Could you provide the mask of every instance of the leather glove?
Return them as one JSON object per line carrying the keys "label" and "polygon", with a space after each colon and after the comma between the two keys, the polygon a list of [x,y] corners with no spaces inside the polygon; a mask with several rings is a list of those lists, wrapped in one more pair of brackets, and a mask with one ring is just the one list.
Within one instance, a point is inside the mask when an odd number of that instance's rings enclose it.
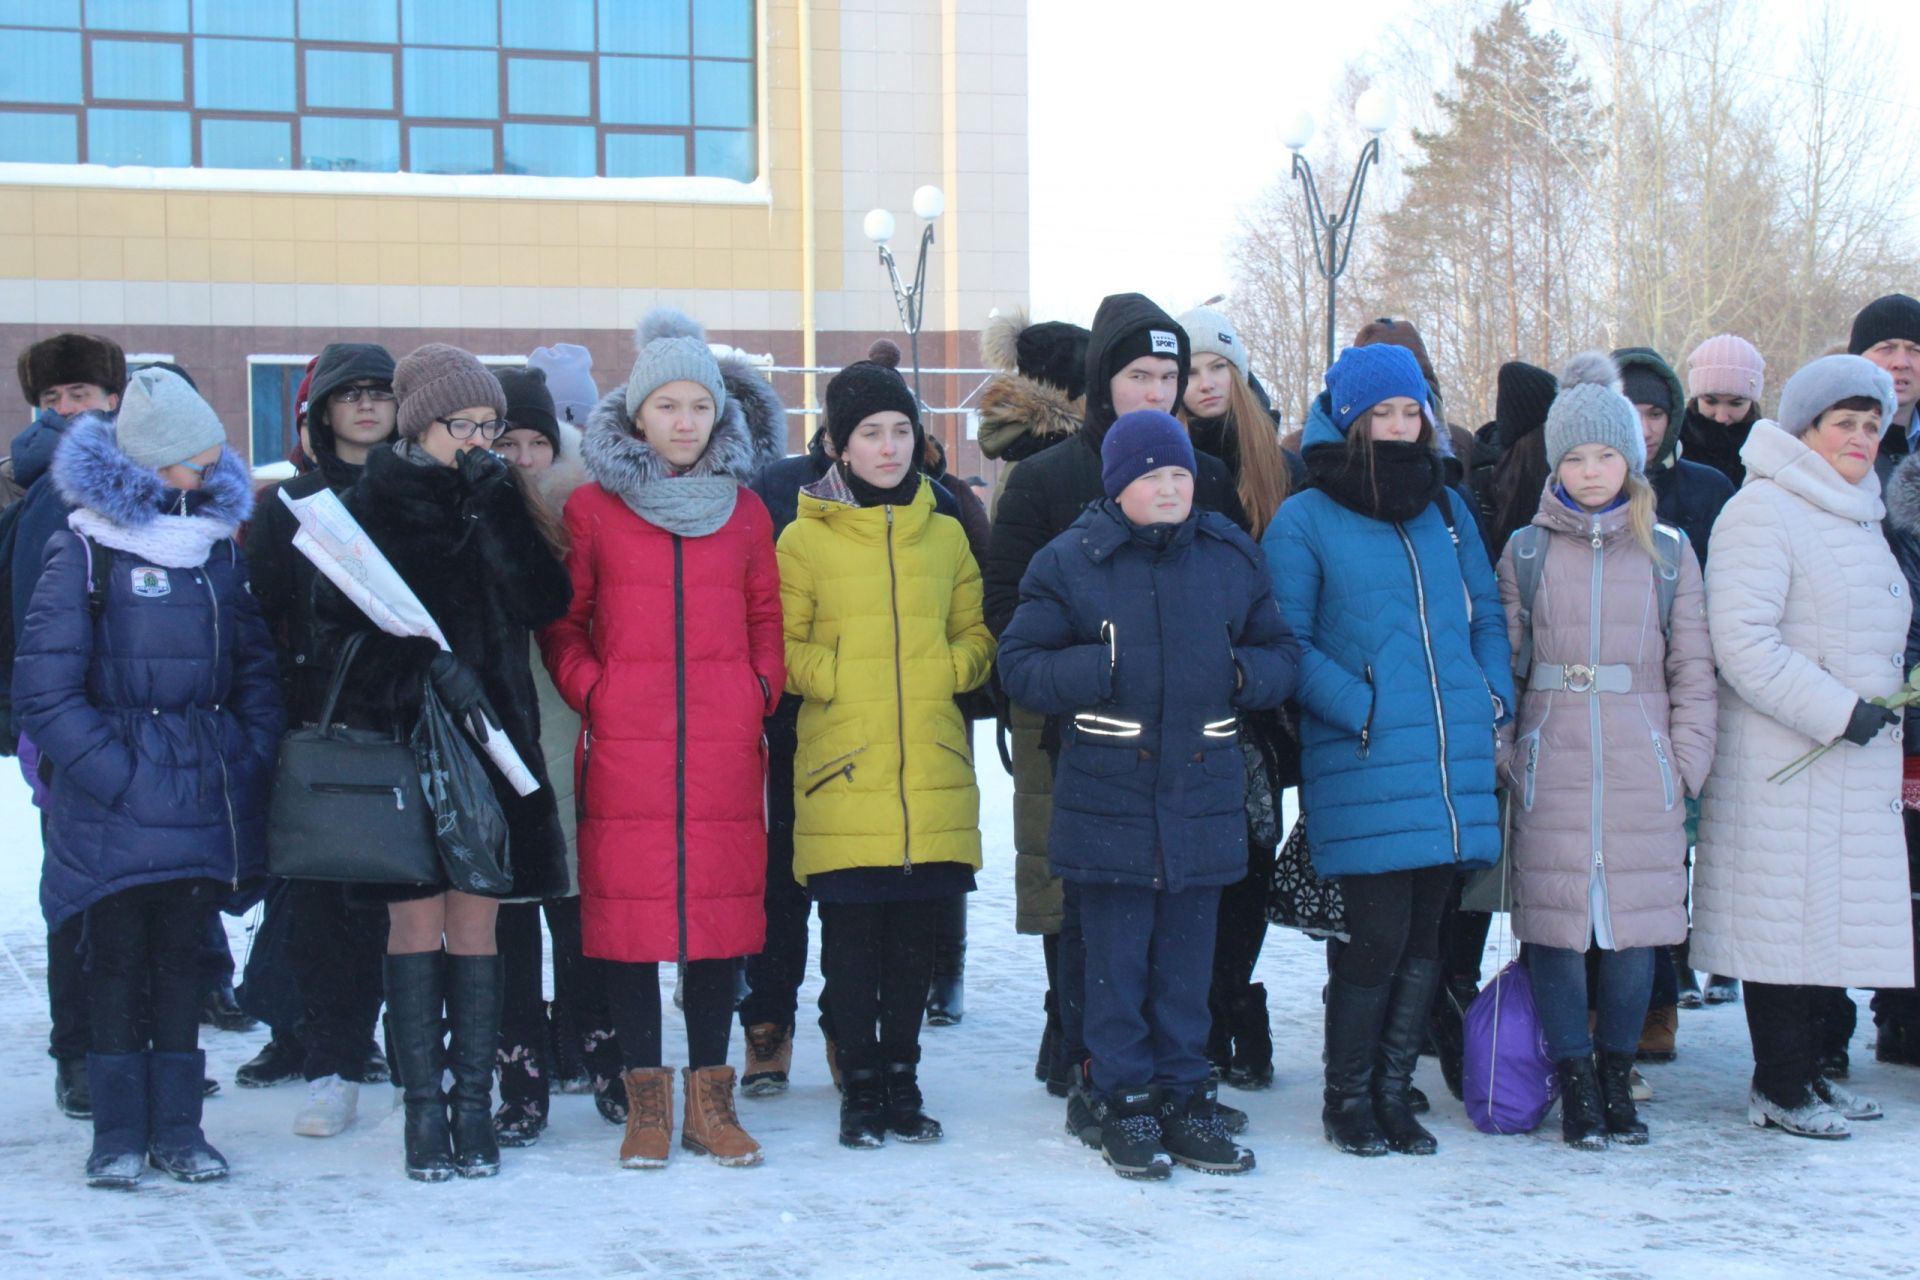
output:
{"label": "leather glove", "polygon": [[1900,712],[1861,699],[1856,705],[1842,739],[1857,746],[1867,746],[1882,729],[1899,722]]}
{"label": "leather glove", "polygon": [[472,500],[483,503],[493,497],[498,490],[510,484],[511,465],[490,449],[483,446],[461,451],[457,456],[456,465],[466,491]]}
{"label": "leather glove", "polygon": [[[500,722],[485,693],[481,680],[472,667],[448,651],[440,651],[433,659],[428,669],[428,677],[442,702],[458,722],[472,725],[484,731],[498,730]],[[488,733],[483,732],[476,736],[484,741]]]}

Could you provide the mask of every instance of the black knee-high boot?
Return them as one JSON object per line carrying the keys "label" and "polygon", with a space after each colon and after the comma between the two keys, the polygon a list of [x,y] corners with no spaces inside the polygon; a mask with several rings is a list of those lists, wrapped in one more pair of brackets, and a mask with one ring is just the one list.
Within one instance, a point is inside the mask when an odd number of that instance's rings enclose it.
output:
{"label": "black knee-high boot", "polygon": [[446,1101],[441,1085],[445,1061],[442,1017],[445,1001],[444,954],[438,951],[386,955],[383,966],[393,1070],[403,1089],[405,1112],[405,1168],[410,1179],[434,1182],[450,1179],[454,1173]]}
{"label": "black knee-high boot", "polygon": [[491,1116],[491,1098],[503,986],[503,970],[500,956],[448,955],[447,964],[446,1003],[450,1028],[448,1055],[453,1078],[449,1107],[455,1171],[463,1177],[487,1177],[498,1173],[500,1156]]}
{"label": "black knee-high boot", "polygon": [[1441,965],[1436,961],[1403,959],[1392,983],[1392,992],[1381,1034],[1373,1081],[1374,1115],[1390,1149],[1407,1154],[1433,1154],[1437,1149],[1436,1140],[1414,1117],[1411,1107],[1412,1077],[1426,1032],[1433,1000],[1441,979]]}

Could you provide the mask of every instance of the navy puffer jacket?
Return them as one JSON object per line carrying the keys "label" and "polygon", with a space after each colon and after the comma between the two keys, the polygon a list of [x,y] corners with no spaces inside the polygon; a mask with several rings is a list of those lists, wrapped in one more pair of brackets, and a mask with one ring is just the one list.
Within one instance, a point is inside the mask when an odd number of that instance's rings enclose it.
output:
{"label": "navy puffer jacket", "polygon": [[[143,884],[202,877],[238,885],[265,873],[265,806],[284,719],[274,653],[232,534],[252,509],[250,474],[237,453],[225,451],[180,515],[183,496],[119,452],[111,424],[85,418],[67,430],[51,474],[65,500],[76,507],[68,528],[50,537],[16,657],[13,687],[25,729],[52,775],[41,892],[43,913],[53,927],[112,893]],[[89,593],[94,581],[104,586],[97,618]]]}
{"label": "navy puffer jacket", "polygon": [[1020,602],[1001,640],[998,665],[1008,693],[1017,703],[1062,719],[1048,851],[1053,874],[1078,881],[1171,890],[1231,884],[1247,875],[1245,766],[1235,728],[1238,712],[1277,707],[1293,694],[1300,652],[1275,603],[1259,548],[1225,516],[1199,511],[1177,527],[1136,528],[1109,499],[1096,504],[1036,554],[1020,585]]}

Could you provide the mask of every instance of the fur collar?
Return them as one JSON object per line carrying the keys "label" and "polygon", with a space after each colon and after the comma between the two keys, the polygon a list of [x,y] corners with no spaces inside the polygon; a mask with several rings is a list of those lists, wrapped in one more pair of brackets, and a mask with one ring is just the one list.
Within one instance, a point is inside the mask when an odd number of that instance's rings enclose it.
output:
{"label": "fur collar", "polygon": [[88,509],[104,523],[128,529],[141,528],[165,517],[208,520],[234,529],[247,520],[254,506],[250,470],[235,449],[224,448],[218,461],[205,473],[199,496],[188,501],[192,516],[167,516],[167,509],[178,505],[181,494],[165,484],[155,470],[137,466],[118,447],[114,425],[96,414],[80,417],[63,433],[50,470],[55,488],[70,506]]}
{"label": "fur collar", "polygon": [[552,513],[560,513],[573,492],[589,480],[582,454],[582,431],[570,422],[560,421],[558,425],[560,444],[552,464],[534,477],[532,486]]}
{"label": "fur collar", "polygon": [[[586,472],[607,491],[624,496],[636,492],[641,485],[671,477],[673,472],[663,458],[633,432],[625,385],[604,395],[589,415],[581,446]],[[725,476],[744,484],[752,478],[761,463],[739,396],[729,395],[704,454],[686,474],[697,476]]]}
{"label": "fur collar", "polygon": [[1909,455],[1901,460],[1892,473],[1883,495],[1889,525],[1898,531],[1909,534],[1920,534],[1920,455]]}
{"label": "fur collar", "polygon": [[728,396],[730,408],[737,405],[743,415],[753,449],[755,470],[766,463],[785,456],[787,450],[788,426],[785,408],[777,393],[757,367],[740,353],[730,348],[714,351]]}
{"label": "fur collar", "polygon": [[980,392],[978,405],[980,450],[987,456],[997,458],[1012,453],[1021,442],[1042,448],[1080,429],[1085,399],[1069,399],[1063,391],[1017,373],[999,373],[990,378]]}

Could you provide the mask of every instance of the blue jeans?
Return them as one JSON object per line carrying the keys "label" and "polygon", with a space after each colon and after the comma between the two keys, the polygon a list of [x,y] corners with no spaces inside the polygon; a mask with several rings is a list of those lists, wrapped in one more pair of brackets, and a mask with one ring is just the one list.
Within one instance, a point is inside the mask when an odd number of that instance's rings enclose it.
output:
{"label": "blue jeans", "polygon": [[[1528,944],[1525,949],[1535,1003],[1550,1053],[1556,1061],[1593,1055],[1595,1047],[1589,1030],[1586,952]],[[1652,979],[1653,947],[1598,951],[1597,1036],[1603,1052],[1633,1054],[1637,1049],[1648,1006]]]}
{"label": "blue jeans", "polygon": [[1080,884],[1076,892],[1085,953],[1085,1039],[1092,1058],[1093,1085],[1105,1095],[1151,1083],[1185,1092],[1201,1086],[1211,1073],[1204,1047],[1212,1020],[1206,1002],[1212,967],[1220,890],[1216,887],[1167,892],[1144,887]]}

